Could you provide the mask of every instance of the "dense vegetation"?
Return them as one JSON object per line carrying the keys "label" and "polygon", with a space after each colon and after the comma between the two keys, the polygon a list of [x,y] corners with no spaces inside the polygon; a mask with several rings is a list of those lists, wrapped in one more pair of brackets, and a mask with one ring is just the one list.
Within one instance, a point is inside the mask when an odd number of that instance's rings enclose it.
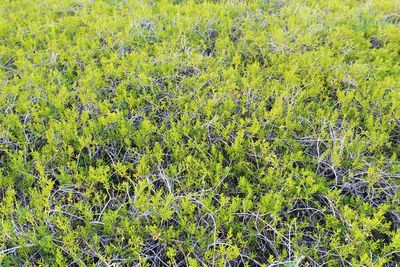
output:
{"label": "dense vegetation", "polygon": [[0,265],[5,266],[315,266],[396,266],[400,260],[400,0],[311,0],[207,1],[27,0],[11,1],[1,0],[0,8]]}

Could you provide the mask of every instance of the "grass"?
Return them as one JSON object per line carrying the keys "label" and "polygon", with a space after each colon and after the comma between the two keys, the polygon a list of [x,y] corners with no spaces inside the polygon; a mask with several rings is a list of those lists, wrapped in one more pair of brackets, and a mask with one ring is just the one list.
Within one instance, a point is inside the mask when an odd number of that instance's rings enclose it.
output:
{"label": "grass", "polygon": [[19,0],[0,2],[0,265],[7,266],[399,266],[400,256],[400,2],[396,0],[340,0],[214,1]]}

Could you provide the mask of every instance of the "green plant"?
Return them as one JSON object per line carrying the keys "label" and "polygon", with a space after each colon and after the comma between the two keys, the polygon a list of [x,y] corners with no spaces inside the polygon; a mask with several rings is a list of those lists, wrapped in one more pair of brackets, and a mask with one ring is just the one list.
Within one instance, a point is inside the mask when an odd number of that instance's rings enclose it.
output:
{"label": "green plant", "polygon": [[399,199],[400,145],[400,52],[399,1],[386,0],[222,1],[193,0],[189,1],[40,0],[0,1],[0,266],[40,265],[47,266],[313,266],[396,266],[400,260],[400,204]]}

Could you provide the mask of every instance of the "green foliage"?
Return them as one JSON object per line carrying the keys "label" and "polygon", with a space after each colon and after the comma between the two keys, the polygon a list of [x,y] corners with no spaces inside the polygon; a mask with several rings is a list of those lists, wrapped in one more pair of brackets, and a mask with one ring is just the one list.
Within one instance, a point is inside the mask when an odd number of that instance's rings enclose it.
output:
{"label": "green foliage", "polygon": [[395,266],[400,260],[400,3],[396,0],[213,1],[201,0],[122,1],[112,0],[23,0],[19,1],[0,1],[0,266],[270,266]]}

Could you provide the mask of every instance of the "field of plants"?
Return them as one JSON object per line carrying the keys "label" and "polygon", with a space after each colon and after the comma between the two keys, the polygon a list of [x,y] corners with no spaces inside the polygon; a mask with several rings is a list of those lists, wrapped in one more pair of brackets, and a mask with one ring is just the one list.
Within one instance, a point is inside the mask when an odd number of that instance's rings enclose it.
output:
{"label": "field of plants", "polygon": [[292,266],[400,266],[400,0],[240,0],[220,1],[192,0],[0,0],[0,266]]}

